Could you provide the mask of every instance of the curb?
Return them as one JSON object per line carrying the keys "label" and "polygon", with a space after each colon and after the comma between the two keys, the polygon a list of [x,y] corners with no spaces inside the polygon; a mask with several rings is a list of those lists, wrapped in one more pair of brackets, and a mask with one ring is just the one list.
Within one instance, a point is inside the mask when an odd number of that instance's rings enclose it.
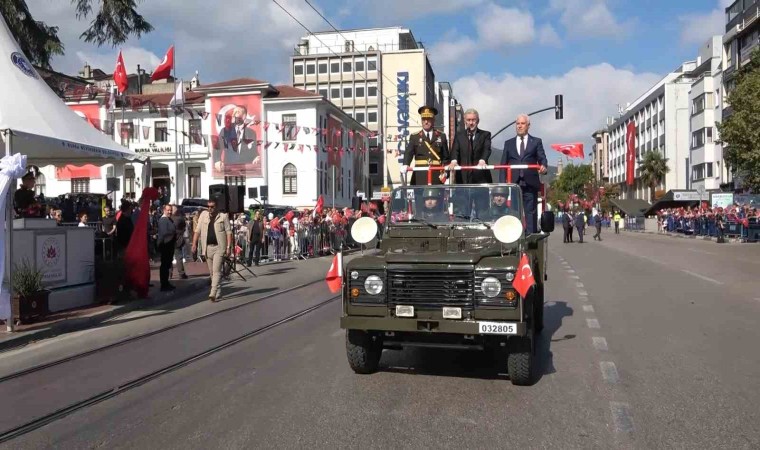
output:
{"label": "curb", "polygon": [[[665,236],[672,238],[679,239],[700,239],[705,241],[709,241],[716,242],[718,237],[708,236],[686,235],[677,233],[673,233],[669,232],[663,233],[656,232],[643,230],[632,230],[628,229],[627,232],[636,233],[656,235]],[[741,239],[731,238],[725,238],[725,243],[744,243]]]}

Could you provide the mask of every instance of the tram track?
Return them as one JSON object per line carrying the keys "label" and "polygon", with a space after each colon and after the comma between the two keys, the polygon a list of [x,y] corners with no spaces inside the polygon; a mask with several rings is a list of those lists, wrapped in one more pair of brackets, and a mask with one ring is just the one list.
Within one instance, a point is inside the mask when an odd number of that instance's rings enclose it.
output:
{"label": "tram track", "polygon": [[[4,431],[0,432],[0,444],[12,440],[83,409],[117,396],[167,374],[240,343],[306,315],[339,299],[338,295],[306,308],[263,326],[247,332],[239,336],[187,357],[179,361],[100,392],[85,399],[71,404],[65,407]],[[115,344],[92,351],[102,351],[107,348],[114,348]],[[44,367],[38,366],[35,371],[52,366],[48,365]],[[66,361],[60,360],[56,365]],[[306,283],[307,286],[315,283]],[[292,290],[303,286],[288,289]],[[279,291],[278,295],[284,293]],[[256,300],[263,300],[263,297]],[[224,311],[234,309],[230,308]]]}
{"label": "tram track", "polygon": [[[140,334],[116,341],[110,344],[99,347],[45,363],[41,364],[0,377],[0,384],[10,380],[14,379],[86,357],[160,334],[215,316],[230,312],[257,303],[277,297],[284,294],[316,284],[324,281],[322,280],[316,280],[312,282],[305,283],[276,291],[244,302],[233,306],[215,311],[174,324],[170,325],[145,333]],[[117,316],[111,319],[117,319],[123,316]]]}

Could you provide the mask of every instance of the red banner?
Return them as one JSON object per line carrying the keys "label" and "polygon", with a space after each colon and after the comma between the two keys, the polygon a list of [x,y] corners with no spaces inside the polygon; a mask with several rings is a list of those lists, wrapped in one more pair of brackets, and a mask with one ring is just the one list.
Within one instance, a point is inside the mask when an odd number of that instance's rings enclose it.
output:
{"label": "red banner", "polygon": [[584,158],[584,150],[583,143],[574,143],[570,144],[551,144],[551,147],[555,150],[571,158]]}
{"label": "red banner", "polygon": [[635,158],[636,128],[636,124],[632,121],[627,124],[626,139],[627,148],[626,157],[626,184],[631,187],[634,184],[635,172]]}

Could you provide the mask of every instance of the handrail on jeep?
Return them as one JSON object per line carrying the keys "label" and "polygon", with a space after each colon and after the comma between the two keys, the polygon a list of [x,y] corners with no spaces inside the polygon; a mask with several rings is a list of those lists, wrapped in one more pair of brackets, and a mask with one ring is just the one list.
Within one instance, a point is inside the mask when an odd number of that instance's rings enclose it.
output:
{"label": "handrail on jeep", "polygon": [[512,183],[512,170],[523,170],[532,169],[539,170],[542,165],[534,164],[521,164],[517,165],[509,165],[461,166],[456,166],[452,169],[447,166],[408,167],[406,172],[427,172],[427,185],[432,185],[432,176],[433,172],[444,171],[471,170],[507,170],[507,182]]}

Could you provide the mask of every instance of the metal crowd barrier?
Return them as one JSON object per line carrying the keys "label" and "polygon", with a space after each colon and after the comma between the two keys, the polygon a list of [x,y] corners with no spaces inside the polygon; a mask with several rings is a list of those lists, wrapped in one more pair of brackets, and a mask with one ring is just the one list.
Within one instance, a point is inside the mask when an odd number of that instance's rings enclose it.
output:
{"label": "metal crowd barrier", "polygon": [[[720,232],[717,222],[714,218],[705,217],[691,218],[678,218],[670,216],[665,222],[665,231],[675,233],[705,237],[718,237]],[[746,227],[741,221],[729,220],[724,222],[723,233],[723,238],[737,239],[747,242],[756,242],[760,241],[760,225],[757,218],[750,218]]]}

